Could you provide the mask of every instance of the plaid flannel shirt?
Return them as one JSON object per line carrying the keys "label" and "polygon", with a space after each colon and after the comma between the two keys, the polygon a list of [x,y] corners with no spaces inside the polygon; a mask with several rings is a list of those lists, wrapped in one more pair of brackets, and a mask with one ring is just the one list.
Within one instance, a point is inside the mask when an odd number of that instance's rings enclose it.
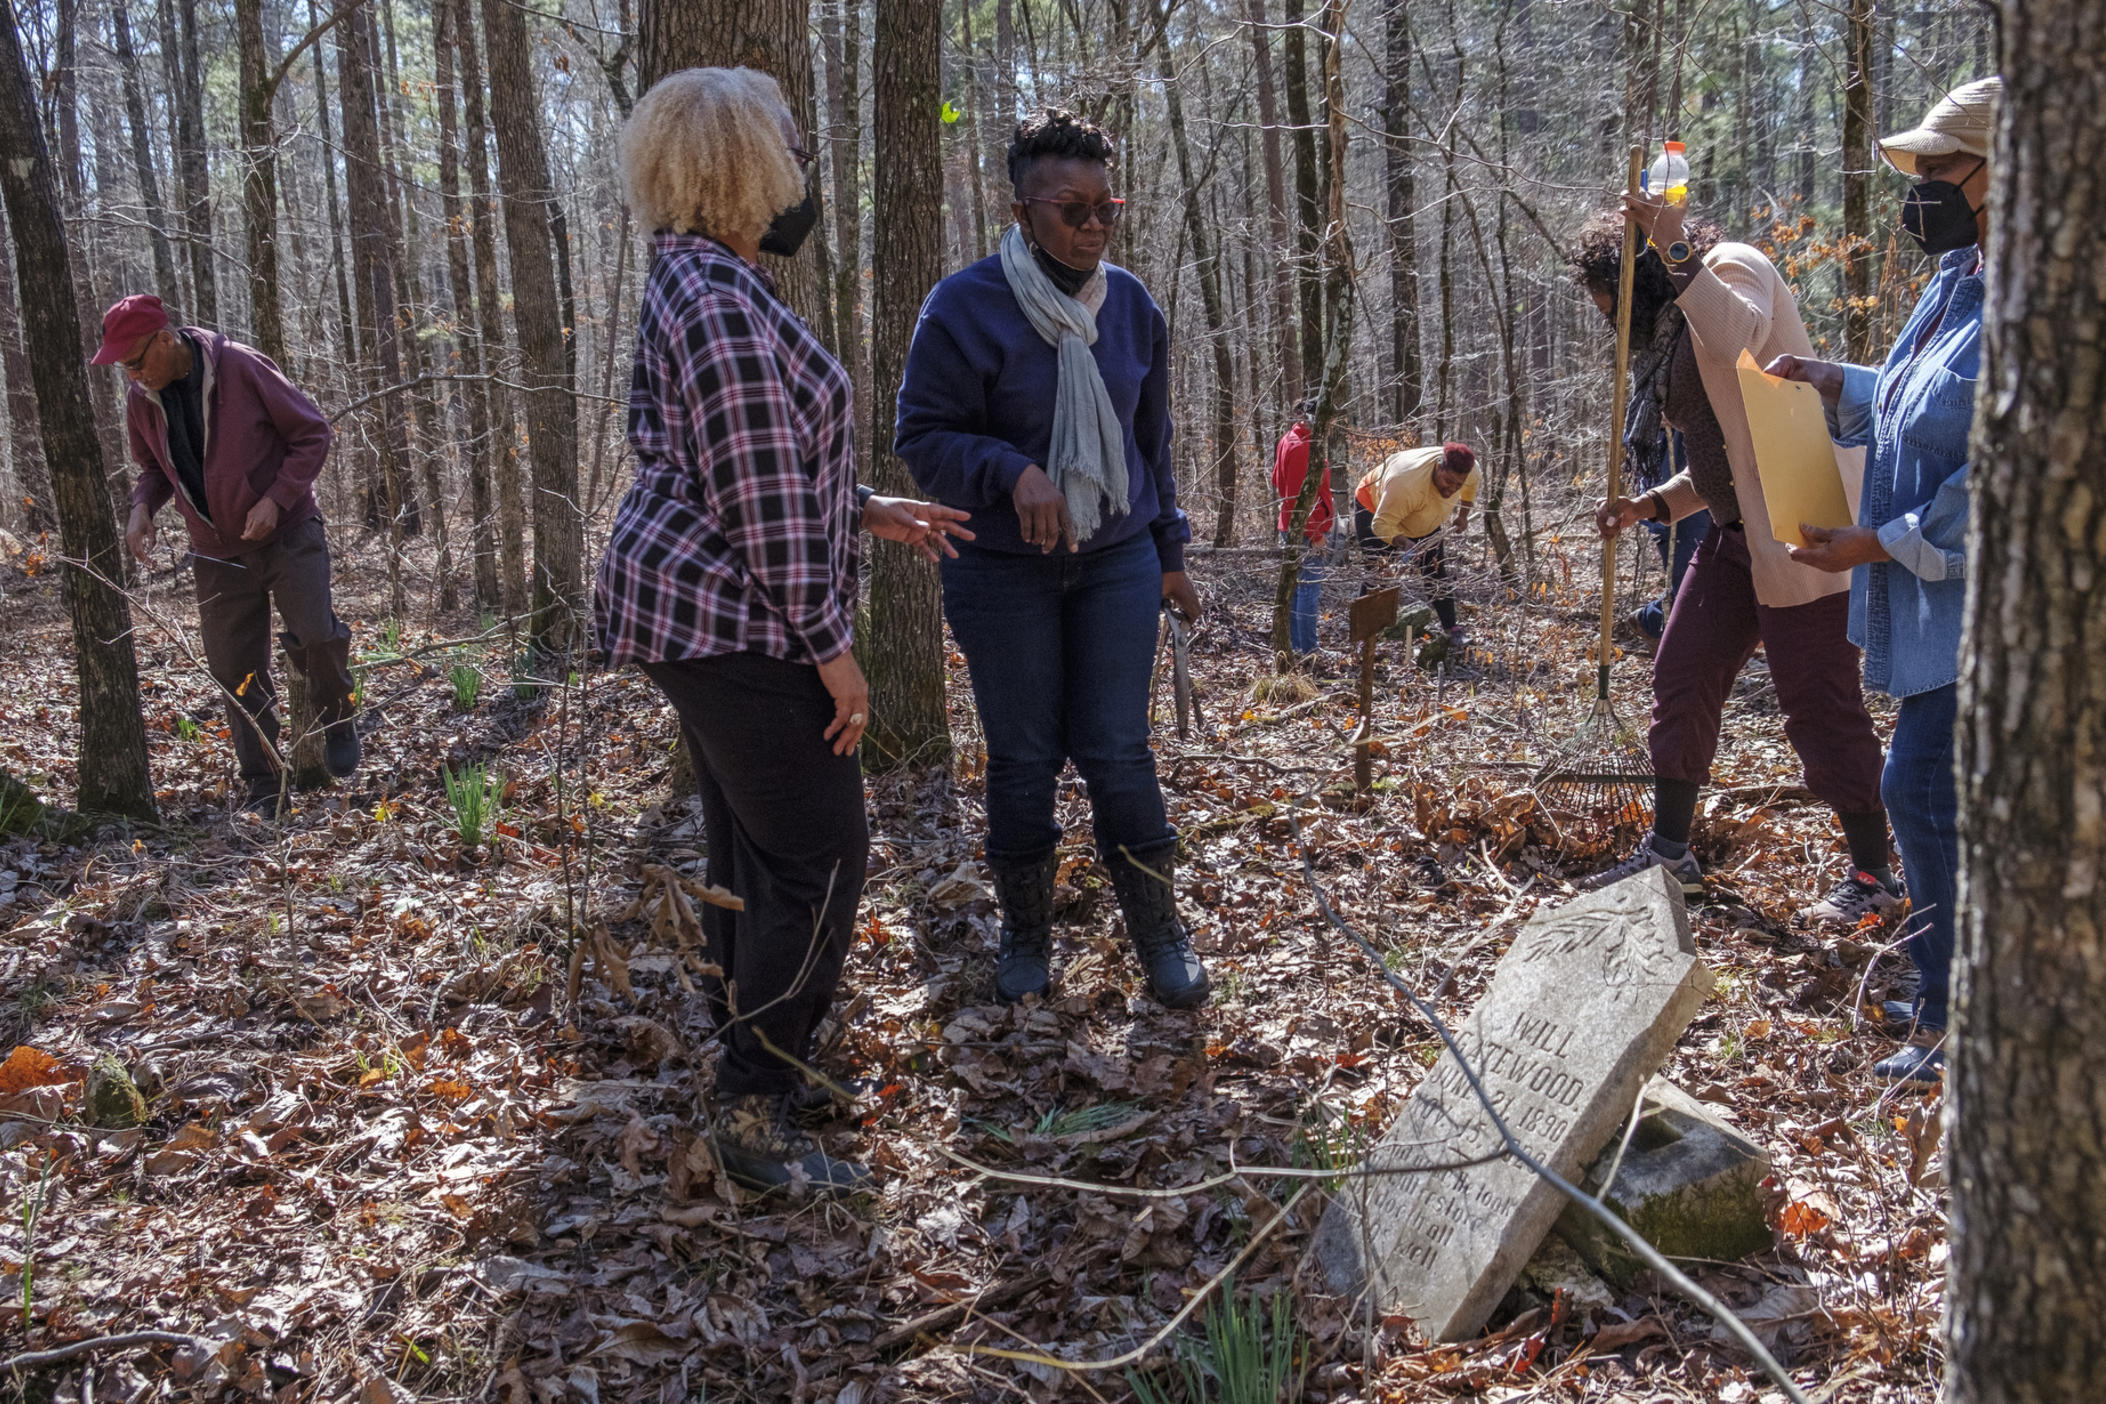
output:
{"label": "plaid flannel shirt", "polygon": [[751,652],[797,662],[826,662],[851,647],[860,540],[854,474],[851,380],[841,366],[757,271],[713,239],[660,231],[640,310],[627,431],[639,463],[637,480],[618,509],[597,582],[597,630],[609,666]]}

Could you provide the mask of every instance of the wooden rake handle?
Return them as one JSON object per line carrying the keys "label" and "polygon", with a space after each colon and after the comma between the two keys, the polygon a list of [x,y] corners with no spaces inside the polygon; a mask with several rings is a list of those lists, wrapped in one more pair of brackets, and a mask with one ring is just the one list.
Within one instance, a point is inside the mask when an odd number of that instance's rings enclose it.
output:
{"label": "wooden rake handle", "polygon": [[[1638,229],[1627,215],[1624,227],[1616,311],[1616,365],[1613,385],[1606,500],[1612,502],[1622,496],[1623,441],[1631,347],[1631,314]],[[1617,553],[1617,536],[1604,541],[1598,661],[1598,700],[1607,700],[1615,601],[1614,583]],[[1628,155],[1627,191],[1635,196],[1639,191],[1644,147],[1632,145]]]}

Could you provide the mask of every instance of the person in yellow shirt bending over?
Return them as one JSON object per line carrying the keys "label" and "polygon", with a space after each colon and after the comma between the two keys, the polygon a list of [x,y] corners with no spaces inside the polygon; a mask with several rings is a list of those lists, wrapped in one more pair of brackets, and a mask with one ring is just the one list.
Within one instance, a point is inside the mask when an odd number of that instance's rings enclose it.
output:
{"label": "person in yellow shirt bending over", "polygon": [[1440,445],[1409,449],[1390,455],[1361,478],[1355,492],[1354,534],[1362,549],[1372,556],[1394,555],[1426,579],[1433,594],[1433,609],[1453,646],[1465,642],[1445,569],[1444,528],[1460,533],[1466,528],[1478,485],[1474,451],[1463,443],[1451,442]]}

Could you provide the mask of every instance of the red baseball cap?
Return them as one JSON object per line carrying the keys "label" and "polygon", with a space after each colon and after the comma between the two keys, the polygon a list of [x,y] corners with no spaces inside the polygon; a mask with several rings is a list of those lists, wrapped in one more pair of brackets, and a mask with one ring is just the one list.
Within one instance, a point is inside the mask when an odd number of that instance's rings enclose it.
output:
{"label": "red baseball cap", "polygon": [[110,308],[103,319],[103,342],[91,362],[96,365],[114,364],[126,359],[139,339],[170,326],[169,318],[160,298],[152,294],[138,294],[123,298]]}

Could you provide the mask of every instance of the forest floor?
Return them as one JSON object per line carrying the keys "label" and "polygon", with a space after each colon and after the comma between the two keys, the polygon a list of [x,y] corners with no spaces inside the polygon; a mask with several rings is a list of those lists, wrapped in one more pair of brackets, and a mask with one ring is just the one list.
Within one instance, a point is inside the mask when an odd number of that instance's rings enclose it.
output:
{"label": "forest floor", "polygon": [[[979,858],[982,752],[959,658],[951,656],[955,759],[947,771],[871,779],[872,871],[825,1071],[882,1089],[823,1133],[829,1148],[873,1164],[876,1190],[845,1203],[777,1204],[734,1190],[697,1136],[713,1058],[706,1015],[690,995],[701,843],[691,804],[668,793],[671,714],[633,671],[516,692],[505,636],[462,613],[390,630],[361,545],[339,549],[339,608],[353,628],[366,705],[364,770],[275,825],[234,812],[231,753],[208,680],[190,659],[188,577],[149,581],[139,641],[161,820],[76,845],[20,840],[0,846],[0,1058],[0,1146],[0,1358],[140,1329],[195,1339],[98,1350],[0,1382],[38,1399],[784,1401],[1176,1398],[1207,1311],[1129,1370],[1065,1371],[1015,1354],[1103,1362],[1146,1341],[1250,1248],[1216,1293],[1248,1320],[1279,1296],[1309,1400],[1782,1400],[1695,1308],[1659,1289],[1567,1311],[1517,1289],[1482,1340],[1438,1347],[1323,1295],[1304,1258],[1322,1192],[1260,1167],[1330,1167],[1381,1133],[1438,1051],[1433,1033],[1319,917],[1284,802],[1310,794],[1302,840],[1334,906],[1451,1020],[1464,1016],[1529,912],[1571,896],[1526,765],[1587,715],[1590,550],[1548,539],[1544,586],[1518,601],[1479,570],[1465,586],[1471,665],[1437,679],[1382,645],[1375,794],[1351,796],[1355,676],[1339,659],[1317,670],[1313,697],[1260,700],[1275,561],[1259,552],[1193,557],[1210,613],[1194,642],[1202,718],[1189,741],[1160,728],[1160,773],[1187,846],[1185,905],[1218,991],[1207,1010],[1172,1014],[1145,1000],[1094,856],[1080,783],[1065,781],[1058,997],[1030,1010],[990,1003],[996,921]],[[1812,931],[1800,911],[1843,874],[1840,834],[1805,795],[1759,658],[1737,688],[1698,841],[1711,889],[1691,918],[1717,986],[1663,1070],[1766,1146],[1774,1160],[1774,1252],[1691,1270],[1749,1317],[1817,1398],[1868,1404],[1934,1398],[1946,1239],[1935,1104],[1886,1090],[1868,1070],[1891,1046],[1856,1014],[1901,968],[1888,930]],[[0,767],[67,801],[76,749],[68,629],[56,580],[12,562],[0,580],[8,685],[0,697]],[[440,772],[474,760],[506,777],[489,842],[463,845]],[[143,1122],[98,1130],[85,1091],[120,1063],[144,1098]],[[1132,1199],[1013,1176],[1164,1189],[1215,1180],[1234,1164],[1242,1176],[1179,1195]],[[1638,647],[1616,669],[1621,716],[1644,718],[1646,665]],[[1350,569],[1326,588],[1326,644],[1342,645]],[[456,705],[456,664],[484,678],[473,707]]]}

